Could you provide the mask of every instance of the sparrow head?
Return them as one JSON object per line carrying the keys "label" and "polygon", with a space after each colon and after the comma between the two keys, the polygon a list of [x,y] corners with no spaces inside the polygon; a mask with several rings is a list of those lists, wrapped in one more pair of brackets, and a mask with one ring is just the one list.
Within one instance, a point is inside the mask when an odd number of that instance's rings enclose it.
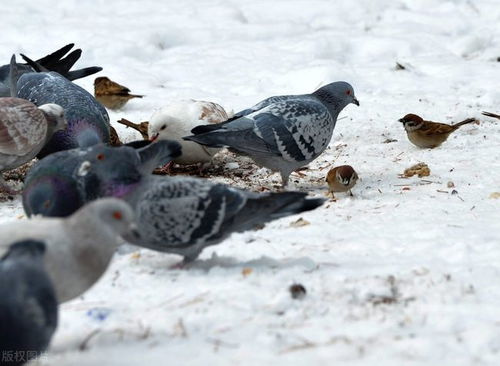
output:
{"label": "sparrow head", "polygon": [[398,120],[399,122],[403,123],[403,125],[406,131],[413,131],[420,128],[423,125],[424,121],[420,116],[413,114],[407,114],[402,118]]}
{"label": "sparrow head", "polygon": [[110,82],[110,79],[107,77],[97,77],[94,81],[94,86],[97,87],[103,85],[104,85]]}
{"label": "sparrow head", "polygon": [[354,169],[349,165],[345,165],[337,167],[336,176],[337,181],[342,184],[346,186],[353,186],[357,181],[359,177],[358,176]]}

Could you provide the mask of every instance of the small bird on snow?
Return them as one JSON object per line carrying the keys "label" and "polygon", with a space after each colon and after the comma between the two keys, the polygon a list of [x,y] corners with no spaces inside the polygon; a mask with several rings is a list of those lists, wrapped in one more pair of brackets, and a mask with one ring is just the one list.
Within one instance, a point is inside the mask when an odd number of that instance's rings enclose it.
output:
{"label": "small bird on snow", "polygon": [[11,244],[7,252],[0,260],[0,343],[1,365],[22,365],[39,356],[47,349],[58,322],[58,304],[53,286],[44,266],[44,254],[46,247],[44,242],[29,239]]}
{"label": "small bird on snow", "polygon": [[182,147],[182,155],[172,162],[183,165],[211,163],[213,156],[221,149],[208,147],[192,142],[181,139],[190,133],[191,130],[202,123],[208,123],[213,124],[226,121],[229,117],[223,107],[215,103],[203,101],[191,100],[182,100],[173,103],[159,110],[152,115],[148,125],[148,135],[151,140],[162,139],[174,140],[179,142]]}
{"label": "small bird on snow", "polygon": [[132,210],[126,202],[113,198],[107,198],[92,202],[84,206],[68,218],[36,218],[7,223],[0,226],[0,255],[9,249],[12,243],[30,239],[44,242],[47,246],[44,261],[46,269],[55,288],[57,300],[61,303],[72,299],[80,295],[90,288],[101,276],[105,272],[116,249],[122,242],[120,236],[134,230],[134,215]]}
{"label": "small bird on snow", "polygon": [[252,107],[238,113],[229,121],[212,125],[201,125],[192,130],[193,135],[183,139],[211,147],[229,147],[234,151],[251,157],[257,164],[275,171],[280,171],[283,187],[287,185],[291,173],[296,170],[308,164],[319,156],[327,147],[331,139],[338,115],[350,103],[360,106],[351,85],[345,82],[333,82],[317,90],[311,94],[299,95],[276,96],[268,98]]}
{"label": "small bird on snow", "polygon": [[130,94],[130,89],[115,82],[106,77],[97,77],[94,82],[94,94],[96,99],[107,108],[114,110],[122,108],[130,99],[135,98],[143,98],[143,95],[138,95]]}
{"label": "small bird on snow", "polygon": [[327,174],[326,181],[328,184],[329,189],[329,193],[334,197],[334,193],[341,192],[345,192],[349,191],[352,197],[352,192],[351,190],[358,180],[358,176],[354,169],[349,165],[343,165],[332,168]]}
{"label": "small bird on snow", "polygon": [[420,116],[413,114],[408,114],[398,120],[403,124],[409,140],[418,147],[423,148],[434,148],[439,146],[446,141],[450,134],[457,130],[460,127],[466,124],[476,122],[476,119],[470,118],[453,125],[423,120]]}

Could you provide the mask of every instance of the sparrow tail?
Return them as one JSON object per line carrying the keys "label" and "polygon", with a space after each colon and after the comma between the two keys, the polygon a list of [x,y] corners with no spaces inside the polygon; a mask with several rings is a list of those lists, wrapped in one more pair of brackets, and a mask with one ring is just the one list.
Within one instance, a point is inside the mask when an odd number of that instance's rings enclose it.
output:
{"label": "sparrow tail", "polygon": [[455,129],[458,128],[463,125],[471,123],[476,121],[476,119],[474,118],[469,118],[465,120],[464,120],[453,125],[453,126]]}
{"label": "sparrow tail", "polygon": [[489,112],[483,111],[485,112],[482,112],[483,115],[494,118],[500,119],[500,115]]}

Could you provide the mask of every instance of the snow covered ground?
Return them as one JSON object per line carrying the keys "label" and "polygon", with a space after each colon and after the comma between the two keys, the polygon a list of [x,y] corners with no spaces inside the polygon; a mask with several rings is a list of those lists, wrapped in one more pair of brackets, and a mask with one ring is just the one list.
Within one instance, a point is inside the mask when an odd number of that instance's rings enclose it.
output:
{"label": "snow covered ground", "polygon": [[[1,59],[6,64],[13,51],[39,57],[73,41],[84,50],[79,66],[101,65],[106,76],[147,97],[131,101],[123,110],[109,113],[113,122],[123,117],[136,122],[147,120],[155,110],[175,99],[190,98],[214,101],[237,111],[271,95],[309,92],[330,81],[349,80],[362,106],[348,105],[337,125],[329,150],[309,166],[304,179],[293,175],[292,188],[322,195],[326,192],[324,178],[330,166],[347,163],[353,165],[362,179],[354,189],[355,198],[339,194],[338,201],[301,216],[309,225],[296,227],[297,216],[275,221],[262,230],[235,235],[221,245],[205,250],[191,269],[169,270],[181,257],[140,250],[117,255],[105,277],[84,296],[61,306],[60,324],[49,352],[38,365],[315,365],[322,364],[383,365],[500,365],[500,202],[492,193],[500,191],[500,121],[479,115],[484,110],[500,113],[500,7],[497,0],[379,0],[289,0],[119,1],[103,0],[85,1],[21,0],[0,3],[2,16]],[[449,122],[477,116],[481,124],[464,126],[437,150],[420,150],[409,143],[398,119],[410,111],[431,120]],[[280,179],[238,157],[239,168],[225,168],[218,180],[252,189],[273,189]],[[0,221],[20,219],[23,211],[19,200],[0,202]],[[397,175],[416,162],[426,162],[432,171],[430,177],[402,179]],[[292,300],[288,288],[293,283],[301,283],[308,292],[303,300]],[[139,136],[115,123],[122,137],[129,140]],[[92,92],[93,76],[77,82]],[[220,165],[235,161],[231,154],[217,158]],[[396,70],[396,61],[406,69]]]}

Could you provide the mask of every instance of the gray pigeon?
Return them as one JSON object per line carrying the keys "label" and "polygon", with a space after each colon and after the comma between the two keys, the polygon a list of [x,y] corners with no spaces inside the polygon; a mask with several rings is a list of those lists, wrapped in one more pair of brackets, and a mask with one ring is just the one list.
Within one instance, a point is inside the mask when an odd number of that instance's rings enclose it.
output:
{"label": "gray pigeon", "polygon": [[54,289],[45,269],[44,260],[45,245],[42,241],[26,240],[12,244],[5,255],[0,260],[0,343],[1,365],[22,365],[33,359],[39,357],[47,348],[58,323],[58,306]]}
{"label": "gray pigeon", "polygon": [[[44,216],[63,217],[70,215],[86,202],[103,196],[123,197],[139,183],[143,176],[151,174],[154,169],[167,163],[181,154],[181,147],[179,142],[164,140],[153,143],[141,139],[119,147],[111,147],[102,143],[85,149],[76,149],[61,151],[50,155],[35,163],[26,176],[23,191],[23,207],[28,216],[39,214]],[[97,179],[88,168],[93,163],[97,163],[104,169],[108,169],[107,181]]]}
{"label": "gray pigeon", "polygon": [[[28,101],[17,98],[8,97],[4,98],[0,98],[0,173],[9,170],[16,168],[34,158],[51,138],[55,132],[66,128],[67,124],[62,106],[54,104],[44,104],[39,107]],[[0,187],[11,194],[16,192],[7,186],[0,174]],[[14,56],[11,64],[15,64]]]}
{"label": "gray pigeon", "polygon": [[[69,80],[74,80],[88,76],[103,70],[101,67],[89,67],[72,71],[70,70],[80,57],[82,52],[80,48],[75,50],[66,55],[73,47],[75,45],[71,43],[52,53],[36,61],[36,63],[48,70],[57,72]],[[10,96],[10,65],[0,66],[0,97]],[[17,66],[19,74],[37,71],[33,67],[28,64],[24,64],[18,63]]]}
{"label": "gray pigeon", "polygon": [[333,131],[339,114],[350,102],[359,106],[351,85],[345,82],[333,82],[317,90],[313,94],[280,96],[270,97],[250,108],[238,113],[231,119],[223,123],[197,126],[191,132],[195,135],[184,137],[185,140],[193,141],[209,147],[229,147],[234,151],[251,157],[259,165],[281,173],[283,186],[287,185],[290,174],[294,171],[308,164],[319,156],[327,147],[332,137]]}
{"label": "gray pigeon", "polygon": [[107,144],[110,140],[110,122],[106,109],[88,92],[56,72],[48,72],[35,62],[26,58],[38,72],[24,73],[17,79],[17,97],[28,100],[37,105],[49,103],[56,103],[64,108],[68,126],[65,130],[56,133],[38,155],[38,159],[50,154],[58,151],[81,147],[88,147],[103,142]]}
{"label": "gray pigeon", "polygon": [[0,255],[8,249],[13,242],[30,239],[43,241],[47,247],[44,261],[49,275],[54,285],[59,303],[70,300],[80,295],[92,286],[101,276],[105,272],[116,249],[122,242],[120,235],[134,230],[134,215],[132,210],[126,202],[112,198],[106,198],[89,203],[69,217],[64,219],[56,218],[35,218],[3,224],[0,228]]}
{"label": "gray pigeon", "polygon": [[241,232],[257,228],[270,221],[284,217],[315,209],[325,202],[322,198],[306,199],[307,194],[301,192],[255,193],[234,188],[223,184],[211,182],[207,180],[187,177],[169,177],[149,176],[136,189],[125,198],[135,209],[138,230],[124,236],[124,239],[133,244],[159,251],[183,255],[185,263],[195,260],[205,247],[218,244],[235,232]]}

